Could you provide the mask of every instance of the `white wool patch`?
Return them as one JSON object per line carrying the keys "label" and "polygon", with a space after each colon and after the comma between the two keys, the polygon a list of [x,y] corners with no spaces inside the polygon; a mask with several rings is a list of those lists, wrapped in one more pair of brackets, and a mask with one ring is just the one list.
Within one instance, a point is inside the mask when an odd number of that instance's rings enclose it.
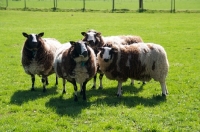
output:
{"label": "white wool patch", "polygon": [[81,47],[81,54],[85,51],[87,51],[87,49],[85,45],[86,44],[82,44],[80,45]]}
{"label": "white wool patch", "polygon": [[121,38],[118,36],[109,36],[107,37],[102,37],[104,41],[104,43],[112,42],[114,44],[115,43],[116,44],[120,44],[125,43],[125,40]]}
{"label": "white wool patch", "polygon": [[81,62],[85,62],[89,59],[88,55],[87,57],[81,56],[74,58],[74,61],[77,63]]}
{"label": "white wool patch", "polygon": [[111,59],[111,55],[109,53],[111,49],[110,47],[104,47],[104,50],[103,59],[109,59],[110,60]]}
{"label": "white wool patch", "polygon": [[[70,43],[66,43],[64,44],[60,44],[58,49],[57,50],[55,54],[54,63],[55,72],[57,73],[57,68],[60,66],[58,65],[62,63],[63,52],[64,52],[70,48],[71,46],[71,44]],[[63,76],[66,76],[68,74],[64,73],[63,72]],[[64,69],[62,66],[61,70],[64,71]]]}
{"label": "white wool patch", "polygon": [[83,67],[81,63],[77,63],[75,69],[74,68],[75,76],[75,80],[80,84],[82,84],[88,77],[89,79],[89,76],[87,72],[87,70],[85,66],[84,65]]}
{"label": "white wool patch", "polygon": [[56,47],[60,47],[61,45],[61,43],[57,40],[54,38],[41,38],[46,42],[44,43],[48,43],[48,44]]}
{"label": "white wool patch", "polygon": [[148,48],[147,44],[143,43],[137,43],[139,44],[134,45],[138,47],[139,51],[139,60],[141,61],[142,65],[144,64],[148,64],[149,60],[150,62],[149,57],[151,53],[149,48]]}
{"label": "white wool patch", "polygon": [[37,42],[36,34],[31,34],[33,39],[32,38],[32,42]]}
{"label": "white wool patch", "polygon": [[43,65],[38,65],[37,61],[33,60],[29,66],[24,67],[26,73],[27,71],[27,73],[30,72],[32,74],[38,74],[39,75],[41,71],[44,71],[44,69]]}
{"label": "white wool patch", "polygon": [[91,40],[95,43],[96,42],[95,35],[94,37],[95,33],[94,32],[91,32],[87,33],[88,35],[87,41],[91,41]]}
{"label": "white wool patch", "polygon": [[54,62],[58,62],[61,63],[63,52],[64,52],[70,48],[71,46],[71,44],[69,43],[64,43],[66,44],[61,44],[59,48],[57,49],[55,54],[55,58]]}

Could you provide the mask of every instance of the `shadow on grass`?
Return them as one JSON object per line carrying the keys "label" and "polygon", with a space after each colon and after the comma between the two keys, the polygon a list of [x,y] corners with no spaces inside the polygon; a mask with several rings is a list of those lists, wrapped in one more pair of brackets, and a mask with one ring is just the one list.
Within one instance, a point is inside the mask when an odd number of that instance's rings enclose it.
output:
{"label": "shadow on grass", "polygon": [[[117,89],[116,87],[112,87],[105,89],[101,90],[97,90],[101,92],[100,93],[93,91],[90,90],[92,94],[90,95],[96,95],[98,98],[98,95],[103,95],[103,96],[96,99],[96,100],[92,102],[98,105],[105,104],[106,104],[109,106],[115,106],[123,104],[125,106],[130,107],[134,107],[138,105],[141,105],[149,107],[153,107],[160,104],[161,102],[165,102],[166,101],[166,97],[162,97],[162,95],[152,95],[152,97],[145,97],[137,96],[137,94],[143,90],[143,86],[146,84],[143,84],[138,88],[134,86],[124,85],[123,88],[123,92],[124,94],[120,97],[116,97]],[[89,92],[88,94],[90,94]]]}
{"label": "shadow on grass", "polygon": [[[63,99],[62,95],[59,97],[51,98],[45,105],[45,106],[54,110],[57,114],[63,116],[61,115],[76,116],[81,113],[82,110],[90,107],[91,106],[91,102],[87,101],[83,101],[81,95],[78,96],[78,101],[76,102],[74,101],[74,97],[66,99]],[[65,94],[64,96],[66,96]]]}
{"label": "shadow on grass", "polygon": [[30,101],[36,100],[36,99],[45,97],[49,95],[56,94],[56,92],[57,86],[53,86],[49,88],[47,86],[47,89],[45,93],[44,94],[42,86],[41,88],[35,88],[35,91],[31,91],[30,89],[26,90],[19,90],[14,93],[11,97],[10,102],[11,104],[22,105],[22,104],[27,102]]}
{"label": "shadow on grass", "polygon": [[138,93],[143,90],[143,85],[142,85],[138,88],[137,88],[133,86],[123,86],[124,92],[129,94],[121,97],[117,97],[115,93],[117,92],[117,88],[116,87],[112,87],[101,90],[93,90],[91,89],[86,91],[87,101],[83,101],[81,95],[78,96],[78,102],[74,102],[74,98],[72,97],[67,99],[63,99],[63,96],[67,96],[65,95],[58,97],[52,98],[47,102],[46,102],[45,106],[54,110],[59,115],[78,116],[76,115],[80,114],[83,109],[86,109],[91,107],[91,105],[98,106],[106,105],[111,107],[115,107],[119,105],[123,105],[129,107],[136,107],[137,105],[141,105],[149,107],[153,107],[160,104],[162,102],[166,101],[166,98],[159,95],[153,96],[149,98],[146,98],[137,96],[137,92]]}

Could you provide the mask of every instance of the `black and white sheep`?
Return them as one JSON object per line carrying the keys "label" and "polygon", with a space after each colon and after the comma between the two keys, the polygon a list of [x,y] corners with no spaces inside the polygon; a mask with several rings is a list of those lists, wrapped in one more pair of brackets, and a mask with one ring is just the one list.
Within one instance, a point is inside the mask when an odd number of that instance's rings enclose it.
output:
{"label": "black and white sheep", "polygon": [[63,93],[65,93],[65,86],[66,80],[72,83],[74,87],[75,95],[75,96],[74,100],[77,101],[78,100],[77,95],[77,87],[76,82],[80,84],[83,96],[83,100],[86,100],[86,92],[85,94],[86,89],[86,85],[88,81],[92,78],[93,78],[96,73],[97,69],[96,63],[96,57],[94,51],[88,45],[87,47],[87,42],[80,40],[81,41],[73,42],[75,41],[70,41],[70,44],[66,44],[61,47],[56,53],[56,56],[54,62],[54,66],[57,76],[63,78]]}
{"label": "black and white sheep", "polygon": [[[97,55],[98,51],[98,48],[103,47],[103,45],[110,41],[114,43],[126,45],[142,42],[143,42],[142,38],[140,36],[128,35],[111,36],[109,36],[105,37],[101,35],[101,32],[98,32],[92,29],[86,32],[81,32],[81,34],[85,37],[81,40],[88,41],[90,46],[94,50],[96,55]],[[99,74],[100,84],[99,89],[101,89],[103,88],[102,81],[103,75],[104,75],[102,71],[98,68],[98,72],[100,75]],[[96,74],[94,77],[94,83],[92,88],[95,89],[96,87]],[[132,78],[131,83],[132,84],[134,84],[134,80]]]}
{"label": "black and white sheep", "polygon": [[[35,76],[36,74],[43,77],[42,78],[41,80],[43,84],[43,92],[47,91],[46,90],[46,85],[48,85],[48,81],[47,77],[52,74],[54,73],[53,64],[55,53],[57,49],[61,46],[61,43],[55,39],[53,38],[43,38],[41,37],[45,34],[43,32],[38,34],[29,34],[22,32],[23,36],[27,38],[25,41],[22,51],[22,57],[21,59],[22,65],[26,73],[31,76],[32,80],[32,85],[31,89],[32,91],[35,90],[34,86],[35,80]],[[58,83],[57,80],[57,76],[56,79],[56,84]]]}
{"label": "black and white sheep", "polygon": [[160,83],[162,90],[162,95],[165,96],[169,93],[168,92],[165,80],[167,75],[169,66],[168,62],[167,55],[163,47],[157,44],[149,43],[141,43],[130,45],[120,45],[112,44],[112,42],[109,43],[111,44],[106,44],[105,47],[101,47],[99,52],[97,56],[100,67],[108,79],[115,80],[119,81],[118,82],[118,90],[117,95],[121,97],[122,87],[122,82],[124,82],[129,78],[137,80],[145,81],[149,81],[153,78],[156,81],[160,82]]}

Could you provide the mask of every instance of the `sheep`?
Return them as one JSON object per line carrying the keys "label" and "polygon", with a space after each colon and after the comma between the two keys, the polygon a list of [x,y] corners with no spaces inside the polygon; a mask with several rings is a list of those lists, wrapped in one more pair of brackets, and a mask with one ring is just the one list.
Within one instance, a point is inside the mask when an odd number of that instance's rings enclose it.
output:
{"label": "sheep", "polygon": [[117,45],[112,43],[114,42],[109,42],[103,47],[99,48],[100,51],[97,56],[98,62],[100,66],[100,68],[104,73],[108,79],[115,80],[119,81],[118,82],[118,89],[117,96],[121,96],[122,94],[122,83],[126,81],[129,78],[144,81],[149,81],[153,78],[156,81],[160,82],[160,83],[162,90],[162,95],[165,96],[169,93],[168,92],[165,80],[168,72],[169,66],[167,55],[163,47],[157,44],[151,43],[141,43],[129,45]]}
{"label": "sheep", "polygon": [[[103,46],[105,43],[110,41],[115,42],[118,44],[119,44],[119,43],[124,45],[129,44],[127,45],[141,42],[143,42],[142,38],[139,36],[127,35],[111,36],[105,37],[101,36],[101,32],[98,32],[92,29],[85,32],[81,32],[81,34],[85,37],[81,40],[88,41],[89,43],[89,44],[95,52],[96,56],[98,52],[98,48]],[[99,78],[100,80],[100,84],[99,89],[103,89],[102,81],[103,75],[104,75],[102,71],[99,70],[99,67],[98,69],[98,73],[100,74]],[[96,87],[96,74],[94,77],[94,81],[92,89],[95,89]],[[135,84],[134,83],[134,80],[131,80],[131,85]],[[143,84],[145,83],[144,81]]]}
{"label": "sheep", "polygon": [[[43,84],[43,92],[47,91],[46,90],[46,85],[48,85],[48,81],[47,77],[52,74],[54,73],[53,65],[54,55],[56,51],[61,45],[61,43],[57,40],[53,38],[42,38],[42,37],[44,34],[44,32],[37,34],[28,34],[24,32],[22,34],[26,39],[24,45],[22,49],[22,53],[21,62],[25,72],[26,73],[31,76],[32,84],[31,91],[34,91],[35,89],[34,85],[35,83],[35,76],[36,74],[43,77],[42,78],[41,80]],[[56,76],[56,86],[58,83],[57,77]]]}
{"label": "sheep", "polygon": [[66,80],[73,84],[75,93],[74,101],[78,101],[77,94],[77,87],[76,82],[80,84],[83,96],[83,100],[86,100],[86,92],[85,94],[86,89],[86,85],[89,80],[94,77],[95,74],[97,70],[96,59],[96,57],[94,52],[88,45],[87,47],[87,42],[80,40],[81,41],[73,42],[75,41],[70,41],[70,44],[66,45],[60,48],[56,54],[56,56],[54,62],[54,66],[57,76],[63,79],[63,93],[65,93],[65,86]]}

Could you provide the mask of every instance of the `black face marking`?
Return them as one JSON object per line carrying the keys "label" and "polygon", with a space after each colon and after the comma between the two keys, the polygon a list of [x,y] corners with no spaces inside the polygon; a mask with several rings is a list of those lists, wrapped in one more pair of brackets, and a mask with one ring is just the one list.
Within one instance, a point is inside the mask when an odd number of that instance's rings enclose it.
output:
{"label": "black face marking", "polygon": [[25,48],[29,50],[34,52],[38,50],[41,45],[41,43],[39,39],[41,38],[39,37],[42,37],[44,33],[36,34],[29,34],[29,35],[26,33],[22,33],[24,37],[28,38],[27,39],[25,43]]}
{"label": "black face marking", "polygon": [[73,58],[79,57],[80,56],[87,57],[88,56],[87,45],[85,41],[71,42],[73,41],[70,42],[74,48],[73,53]]}

